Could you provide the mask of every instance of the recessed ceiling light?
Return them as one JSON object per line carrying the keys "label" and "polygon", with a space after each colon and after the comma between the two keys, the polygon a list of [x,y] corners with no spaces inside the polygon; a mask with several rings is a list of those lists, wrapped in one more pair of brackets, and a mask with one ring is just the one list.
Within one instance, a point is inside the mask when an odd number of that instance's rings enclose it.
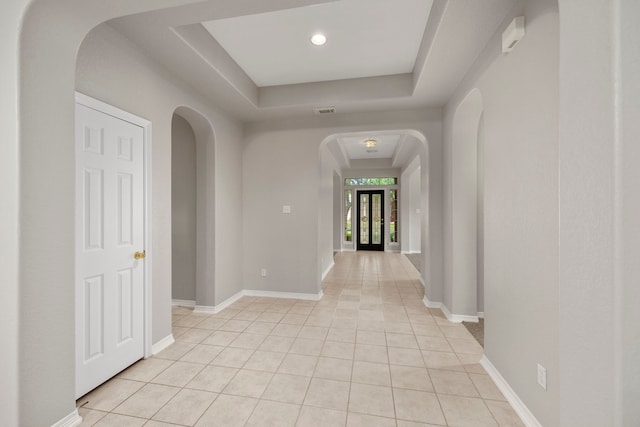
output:
{"label": "recessed ceiling light", "polygon": [[362,143],[364,144],[366,148],[372,148],[376,147],[377,143],[378,142],[374,139],[368,139],[370,140],[366,140]]}
{"label": "recessed ceiling light", "polygon": [[327,41],[327,39],[325,35],[321,33],[315,33],[310,39],[310,40],[313,45],[320,46],[324,45]]}

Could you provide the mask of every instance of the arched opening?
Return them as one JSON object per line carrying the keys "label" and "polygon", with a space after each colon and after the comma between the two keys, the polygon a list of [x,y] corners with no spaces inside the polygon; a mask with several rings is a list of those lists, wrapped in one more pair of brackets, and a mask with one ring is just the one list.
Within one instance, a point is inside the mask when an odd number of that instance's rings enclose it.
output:
{"label": "arched opening", "polygon": [[[189,193],[185,200],[177,200],[172,197],[172,202],[185,202],[187,206],[177,206],[172,204],[172,210],[180,212],[184,209],[189,217],[196,222],[190,225],[188,231],[194,232],[192,241],[187,243],[196,250],[192,253],[172,253],[174,263],[190,256],[189,267],[192,271],[185,271],[186,275],[193,273],[195,284],[194,294],[195,311],[206,312],[212,312],[215,305],[215,279],[214,275],[215,257],[215,181],[214,158],[214,138],[213,129],[209,121],[200,113],[188,107],[182,106],[175,110],[172,122],[180,126],[181,134],[175,137],[193,138],[193,154],[191,166],[195,169],[189,173],[191,177],[189,183],[195,186]],[[172,155],[174,149],[181,149],[182,141],[172,140]],[[183,153],[178,155],[178,159],[188,156]],[[178,276],[173,276],[173,280],[183,280]],[[176,182],[173,176],[174,172],[172,169],[172,183]],[[175,173],[179,176],[184,170],[180,170]],[[173,283],[174,288],[181,285]],[[174,249],[183,250],[182,246]],[[182,181],[177,175],[178,183]],[[175,161],[172,156],[172,166]]]}
{"label": "arched opening", "polygon": [[172,235],[172,300],[174,305],[196,306],[196,289],[197,217],[196,213],[197,199],[196,136],[189,122],[178,114],[174,114],[172,118],[171,194],[172,198],[172,213],[171,217]]}
{"label": "arched opening", "polygon": [[420,158],[417,154],[409,165],[403,169],[401,177],[401,221],[402,225],[400,228],[401,237],[400,241],[402,253],[409,254],[411,259],[418,257],[421,252],[421,236],[422,194],[421,163]]}
{"label": "arched opening", "polygon": [[[399,183],[396,195],[399,225],[395,239],[398,244],[395,251],[405,253],[410,246],[418,253],[421,269],[420,277],[425,289],[426,301],[441,301],[441,291],[433,277],[437,272],[432,269],[431,254],[430,248],[437,245],[437,233],[430,233],[429,223],[437,215],[429,215],[429,210],[438,208],[429,204],[429,151],[426,137],[419,131],[402,129],[404,130],[375,131],[375,135],[401,134],[403,143],[402,154],[403,160],[396,166]],[[353,223],[350,228],[347,224],[355,214],[355,194],[345,195],[344,178],[344,171],[349,169],[349,162],[339,144],[337,139],[347,137],[365,137],[372,132],[349,132],[349,133],[329,135],[320,145],[320,159],[330,156],[335,167],[339,167],[343,175],[339,182],[334,181],[333,194],[340,193],[340,217],[334,216],[335,220],[331,223],[324,218],[323,209],[319,213],[319,230],[318,253],[323,254],[328,252],[320,236],[340,232],[340,251],[355,251],[354,239],[356,234]],[[386,212],[386,240],[392,239],[392,231],[388,223],[392,212]],[[321,176],[328,173],[323,165],[326,160],[321,160],[320,170]],[[390,211],[394,211],[390,203],[386,203]],[[413,218],[406,216],[413,211]]]}
{"label": "arched opening", "polygon": [[446,272],[445,306],[450,310],[450,320],[477,321],[479,309],[479,289],[483,282],[479,277],[483,271],[483,251],[481,243],[483,238],[482,225],[483,218],[481,198],[483,194],[482,168],[480,147],[482,139],[480,126],[483,109],[482,98],[479,90],[474,89],[461,102],[454,115],[450,158],[451,166],[450,186],[451,190],[450,213],[450,245],[448,252],[448,260]]}

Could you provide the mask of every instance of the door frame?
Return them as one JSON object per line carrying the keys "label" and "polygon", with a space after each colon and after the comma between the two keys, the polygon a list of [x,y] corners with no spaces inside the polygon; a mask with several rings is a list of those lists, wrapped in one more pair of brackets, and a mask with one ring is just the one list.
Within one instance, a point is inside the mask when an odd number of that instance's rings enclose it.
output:
{"label": "door frame", "polygon": [[[357,226],[356,231],[355,250],[368,250],[386,252],[386,238],[385,234],[386,220],[385,222],[386,216],[385,207],[387,198],[385,189],[373,189],[369,188],[367,189],[364,188],[360,189],[356,189],[355,201],[356,207]],[[371,194],[381,194],[382,198],[381,209],[382,216],[381,235],[382,241],[381,243],[382,249],[374,249],[366,248],[360,249],[360,193],[366,193],[370,195],[369,210],[371,210]],[[372,225],[369,226],[370,236],[370,240],[372,237]]]}
{"label": "door frame", "polygon": [[[144,199],[143,203],[144,235],[144,249],[147,253],[143,265],[144,284],[143,289],[143,353],[145,359],[152,355],[152,308],[151,304],[152,262],[153,258],[151,231],[151,176],[152,123],[148,120],[76,91],[75,96],[75,103],[141,127],[143,131],[143,154],[144,158],[143,165],[143,185]],[[74,247],[74,257],[78,249]],[[75,277],[78,277],[76,265]]]}

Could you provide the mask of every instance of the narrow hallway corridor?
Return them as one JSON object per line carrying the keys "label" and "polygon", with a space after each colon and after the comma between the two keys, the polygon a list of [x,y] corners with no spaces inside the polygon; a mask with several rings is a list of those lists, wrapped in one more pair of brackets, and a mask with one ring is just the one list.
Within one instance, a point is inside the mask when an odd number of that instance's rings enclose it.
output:
{"label": "narrow hallway corridor", "polygon": [[423,291],[417,270],[404,255],[378,252],[337,253],[334,267],[323,282],[324,297],[319,302],[259,297],[244,297],[217,315],[194,315],[189,308],[173,308],[173,332],[177,342],[154,357],[139,362],[76,402],[85,425],[110,426],[365,426],[417,427],[422,426],[523,426],[519,418],[478,362],[482,356],[482,349],[462,324],[449,323],[439,310],[431,310],[422,305]]}

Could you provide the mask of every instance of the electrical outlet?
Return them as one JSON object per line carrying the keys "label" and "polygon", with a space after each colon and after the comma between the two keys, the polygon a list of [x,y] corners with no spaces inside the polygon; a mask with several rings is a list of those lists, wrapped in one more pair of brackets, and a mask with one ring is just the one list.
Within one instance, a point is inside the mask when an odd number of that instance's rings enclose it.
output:
{"label": "electrical outlet", "polygon": [[261,271],[261,275],[262,277],[266,277],[267,275],[267,270],[266,268],[262,268]]}
{"label": "electrical outlet", "polygon": [[540,386],[545,390],[547,390],[547,374],[546,370],[542,365],[538,364],[537,365],[537,381]]}
{"label": "electrical outlet", "polygon": [[282,210],[283,213],[286,214],[290,214],[291,212],[291,206],[289,205],[283,205]]}

